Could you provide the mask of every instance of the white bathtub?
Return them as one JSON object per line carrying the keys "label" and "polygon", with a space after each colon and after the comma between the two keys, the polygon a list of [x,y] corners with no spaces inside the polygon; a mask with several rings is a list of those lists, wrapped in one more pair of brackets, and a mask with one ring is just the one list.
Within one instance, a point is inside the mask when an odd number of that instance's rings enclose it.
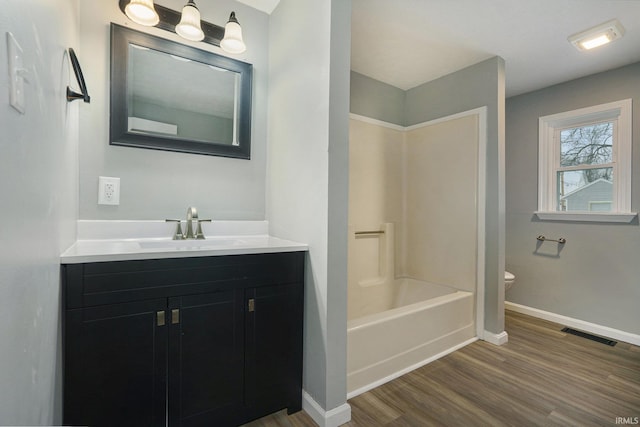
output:
{"label": "white bathtub", "polygon": [[393,308],[382,312],[365,315],[348,321],[348,361],[347,366],[348,376],[347,385],[348,399],[393,379],[442,356],[475,340],[474,313],[474,296],[472,292],[460,291],[449,287],[405,278],[393,281]]}

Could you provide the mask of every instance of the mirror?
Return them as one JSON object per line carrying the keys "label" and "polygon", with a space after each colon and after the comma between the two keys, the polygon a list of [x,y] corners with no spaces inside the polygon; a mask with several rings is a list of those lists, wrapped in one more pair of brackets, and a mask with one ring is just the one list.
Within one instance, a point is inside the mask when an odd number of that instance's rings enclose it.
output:
{"label": "mirror", "polygon": [[110,144],[125,146],[249,159],[251,138],[251,99],[252,65],[243,62],[120,26],[111,23],[111,99]]}

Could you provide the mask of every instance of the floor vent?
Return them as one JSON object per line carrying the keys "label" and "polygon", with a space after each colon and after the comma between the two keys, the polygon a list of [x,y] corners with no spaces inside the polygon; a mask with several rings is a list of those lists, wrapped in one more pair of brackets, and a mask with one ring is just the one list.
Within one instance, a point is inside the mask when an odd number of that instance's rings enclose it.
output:
{"label": "floor vent", "polygon": [[588,333],[570,328],[565,326],[561,331],[584,338],[604,344],[611,346],[614,346],[618,343],[615,341]]}

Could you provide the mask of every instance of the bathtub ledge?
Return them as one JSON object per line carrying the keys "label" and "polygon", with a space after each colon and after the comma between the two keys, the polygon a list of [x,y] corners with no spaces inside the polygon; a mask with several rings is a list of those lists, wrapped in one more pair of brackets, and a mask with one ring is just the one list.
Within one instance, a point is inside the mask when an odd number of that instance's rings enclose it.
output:
{"label": "bathtub ledge", "polygon": [[463,291],[458,291],[431,299],[427,305],[423,300],[416,303],[396,308],[379,313],[370,314],[359,318],[348,321],[348,330],[356,330],[363,326],[366,326],[379,323],[384,321],[391,320],[401,317],[407,313],[412,311],[419,307],[422,309],[426,309],[435,307],[473,295],[473,292]]}

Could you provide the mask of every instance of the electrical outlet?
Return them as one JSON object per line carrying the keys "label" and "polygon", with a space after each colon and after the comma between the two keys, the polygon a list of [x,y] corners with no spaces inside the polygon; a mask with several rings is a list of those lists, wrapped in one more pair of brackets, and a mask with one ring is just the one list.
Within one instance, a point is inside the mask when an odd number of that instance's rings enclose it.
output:
{"label": "electrical outlet", "polygon": [[98,204],[103,205],[119,205],[120,187],[120,178],[114,177],[107,177],[99,176],[99,183]]}

